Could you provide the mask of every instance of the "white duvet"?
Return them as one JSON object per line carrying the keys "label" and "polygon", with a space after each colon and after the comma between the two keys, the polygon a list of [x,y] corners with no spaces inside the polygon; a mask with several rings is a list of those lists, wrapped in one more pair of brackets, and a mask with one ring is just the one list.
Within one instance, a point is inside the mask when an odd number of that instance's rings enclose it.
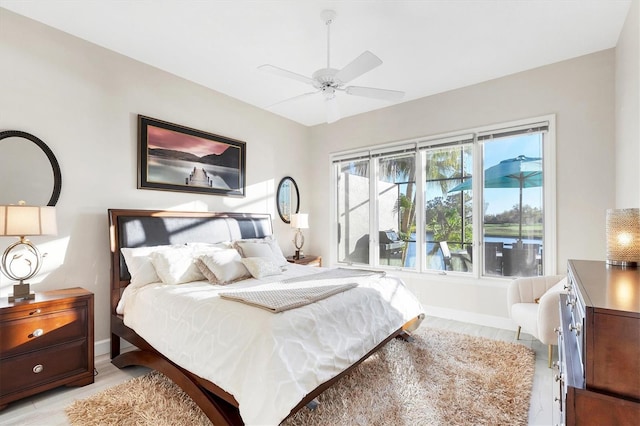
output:
{"label": "white duvet", "polygon": [[[249,425],[278,425],[306,395],[320,385],[345,370],[405,323],[424,312],[421,305],[398,278],[377,276],[349,278],[348,282],[358,282],[357,287],[305,306],[279,313],[275,313],[218,297],[218,293],[241,288],[251,288],[297,276],[321,272],[318,268],[290,265],[283,274],[259,280],[251,279],[224,286],[212,285],[204,281],[177,285],[150,284],[136,288],[128,288],[123,295],[124,322],[169,359],[184,368],[214,383],[236,398],[243,421]],[[308,285],[295,283],[290,286]]]}

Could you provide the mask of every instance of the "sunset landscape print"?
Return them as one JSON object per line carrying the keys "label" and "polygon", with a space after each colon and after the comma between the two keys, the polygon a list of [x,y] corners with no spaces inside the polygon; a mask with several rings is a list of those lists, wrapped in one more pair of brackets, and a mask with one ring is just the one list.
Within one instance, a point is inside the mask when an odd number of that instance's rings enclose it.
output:
{"label": "sunset landscape print", "polygon": [[150,188],[213,193],[229,195],[244,195],[244,143],[199,131],[151,119],[140,117],[141,178]]}

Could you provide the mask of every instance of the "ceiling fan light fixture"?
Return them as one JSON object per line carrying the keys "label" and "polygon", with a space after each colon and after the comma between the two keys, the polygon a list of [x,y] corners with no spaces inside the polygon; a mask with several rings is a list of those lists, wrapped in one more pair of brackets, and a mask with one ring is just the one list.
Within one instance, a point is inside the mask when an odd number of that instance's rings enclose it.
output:
{"label": "ceiling fan light fixture", "polygon": [[330,86],[326,86],[321,89],[321,90],[325,100],[330,100],[335,98],[335,88]]}
{"label": "ceiling fan light fixture", "polygon": [[318,93],[322,93],[327,109],[327,122],[331,123],[338,120],[340,116],[337,106],[336,90],[345,94],[398,102],[404,97],[404,92],[393,90],[354,86],[345,86],[346,84],[377,67],[382,65],[382,61],[376,55],[369,51],[365,51],[360,55],[341,69],[331,68],[330,57],[331,48],[330,39],[330,28],[336,16],[336,12],[332,10],[323,10],[320,15],[327,28],[327,58],[326,67],[315,71],[311,78],[268,64],[263,65],[258,68],[270,73],[305,83],[314,87],[317,91],[307,93],[289,98],[271,105],[272,106]]}

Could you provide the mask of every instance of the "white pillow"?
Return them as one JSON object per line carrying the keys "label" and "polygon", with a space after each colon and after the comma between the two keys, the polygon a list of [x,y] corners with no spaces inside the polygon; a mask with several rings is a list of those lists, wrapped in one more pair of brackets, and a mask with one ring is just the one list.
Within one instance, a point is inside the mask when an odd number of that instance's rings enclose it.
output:
{"label": "white pillow", "polygon": [[265,277],[282,273],[280,266],[274,262],[263,257],[249,257],[245,258],[240,259],[244,265],[249,271],[253,277],[259,279]]}
{"label": "white pillow", "polygon": [[150,254],[154,252],[159,251],[182,247],[181,245],[163,245],[159,246],[144,247],[130,248],[120,248],[129,272],[131,276],[130,285],[136,287],[155,282],[161,282],[150,259]]}
{"label": "white pillow", "polygon": [[288,263],[281,250],[276,240],[271,238],[262,239],[240,240],[235,242],[235,246],[243,257],[264,257],[269,259],[276,263],[276,264],[284,266],[288,264]]}
{"label": "white pillow", "polygon": [[[227,249],[218,251],[198,257],[196,264],[211,283],[223,285],[231,283],[250,276],[249,272],[243,264],[239,253],[234,249]],[[213,277],[207,275],[207,271],[203,270],[202,265],[213,274]]]}
{"label": "white pillow", "polygon": [[193,249],[186,246],[182,246],[174,249],[154,252],[150,254],[151,262],[163,283],[168,284],[178,284],[202,280],[206,279],[195,264],[193,256]]}
{"label": "white pillow", "polygon": [[282,266],[287,266],[289,263],[283,253],[280,247],[279,246],[278,241],[274,239],[267,239],[267,241],[271,248],[278,264]]}

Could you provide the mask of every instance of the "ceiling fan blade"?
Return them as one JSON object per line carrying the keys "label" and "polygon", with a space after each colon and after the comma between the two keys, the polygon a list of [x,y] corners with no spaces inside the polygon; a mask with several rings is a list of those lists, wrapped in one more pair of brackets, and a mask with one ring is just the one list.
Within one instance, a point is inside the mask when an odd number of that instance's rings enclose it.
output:
{"label": "ceiling fan blade", "polygon": [[369,51],[366,51],[359,56],[335,74],[335,78],[342,84],[345,84],[354,79],[369,71],[382,64],[382,61],[375,55]]}
{"label": "ceiling fan blade", "polygon": [[390,101],[398,101],[403,99],[405,93],[401,91],[374,88],[366,87],[354,86],[350,86],[345,88],[345,92],[351,95],[367,97]]}
{"label": "ceiling fan blade", "polygon": [[314,81],[310,78],[294,72],[290,71],[271,65],[266,64],[258,67],[258,69],[283,77],[294,79],[308,84],[313,85]]}
{"label": "ceiling fan blade", "polygon": [[310,95],[316,94],[320,91],[319,90],[317,91],[309,92],[289,98],[285,99],[269,105],[265,108],[268,109],[283,103],[292,101],[309,96]]}
{"label": "ceiling fan blade", "polygon": [[332,123],[338,121],[340,118],[340,114],[338,106],[337,99],[334,97],[330,99],[325,99],[325,106],[327,121],[327,123]]}

